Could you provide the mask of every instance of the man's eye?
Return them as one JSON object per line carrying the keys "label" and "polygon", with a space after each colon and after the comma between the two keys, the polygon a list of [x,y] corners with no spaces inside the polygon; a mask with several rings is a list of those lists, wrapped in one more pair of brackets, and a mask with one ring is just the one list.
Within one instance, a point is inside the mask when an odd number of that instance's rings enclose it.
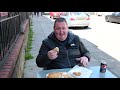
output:
{"label": "man's eye", "polygon": [[60,30],[60,28],[55,28],[58,30]]}
{"label": "man's eye", "polygon": [[58,30],[63,30],[67,28],[65,28],[55,28]]}
{"label": "man's eye", "polygon": [[64,29],[66,28],[61,28]]}

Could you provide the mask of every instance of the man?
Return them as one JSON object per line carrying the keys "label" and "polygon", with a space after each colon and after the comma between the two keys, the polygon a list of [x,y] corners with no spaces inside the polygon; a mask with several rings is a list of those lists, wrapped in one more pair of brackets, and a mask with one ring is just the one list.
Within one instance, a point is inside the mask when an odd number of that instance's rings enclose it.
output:
{"label": "man", "polygon": [[37,12],[37,16],[39,16],[39,12]]}
{"label": "man", "polygon": [[[86,66],[90,60],[90,56],[89,52],[80,40],[79,36],[72,34],[74,33],[69,32],[68,26],[66,20],[63,18],[57,18],[55,22],[54,23],[54,30],[47,38],[43,40],[39,53],[36,59],[36,63],[38,67],[43,67],[45,69],[56,69],[67,68],[71,68],[78,64],[81,65]],[[58,47],[59,51],[54,50],[54,48],[55,48]]]}

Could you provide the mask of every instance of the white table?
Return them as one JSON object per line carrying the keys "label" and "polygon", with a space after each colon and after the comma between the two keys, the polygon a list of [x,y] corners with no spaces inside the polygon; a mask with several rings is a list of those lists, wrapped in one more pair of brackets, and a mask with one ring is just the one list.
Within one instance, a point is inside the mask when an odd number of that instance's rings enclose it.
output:
{"label": "white table", "polygon": [[[117,76],[116,76],[111,72],[107,69],[105,73],[100,73],[100,66],[93,66],[88,68],[93,71],[92,72],[92,73],[89,78],[117,78]],[[72,68],[67,68],[63,69],[54,69],[48,70],[44,70],[37,72],[37,78],[46,78],[46,76],[48,73],[55,72],[67,72]]]}

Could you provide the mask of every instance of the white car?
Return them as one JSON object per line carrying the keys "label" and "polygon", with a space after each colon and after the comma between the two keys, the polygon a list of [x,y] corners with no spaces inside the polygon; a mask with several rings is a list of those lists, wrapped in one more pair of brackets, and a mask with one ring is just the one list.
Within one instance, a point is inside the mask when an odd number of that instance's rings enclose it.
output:
{"label": "white car", "polygon": [[68,27],[82,27],[87,28],[90,24],[90,17],[87,13],[83,12],[63,12],[65,13],[59,16],[65,18],[68,24]]}

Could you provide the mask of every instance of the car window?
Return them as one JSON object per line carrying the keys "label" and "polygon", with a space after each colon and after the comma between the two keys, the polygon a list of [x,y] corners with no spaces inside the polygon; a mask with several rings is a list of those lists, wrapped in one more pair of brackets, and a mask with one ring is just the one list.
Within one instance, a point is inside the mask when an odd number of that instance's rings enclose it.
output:
{"label": "car window", "polygon": [[111,14],[113,15],[114,16],[115,16],[115,12]]}
{"label": "car window", "polygon": [[115,16],[120,16],[120,12],[116,12],[112,14]]}
{"label": "car window", "polygon": [[80,12],[72,12],[69,14],[74,15],[81,15],[85,13]]}
{"label": "car window", "polygon": [[119,11],[118,16],[120,16],[120,12]]}
{"label": "car window", "polygon": [[116,12],[116,16],[120,16],[120,12]]}
{"label": "car window", "polygon": [[64,16],[68,16],[70,14],[67,12],[65,12],[61,15]]}

